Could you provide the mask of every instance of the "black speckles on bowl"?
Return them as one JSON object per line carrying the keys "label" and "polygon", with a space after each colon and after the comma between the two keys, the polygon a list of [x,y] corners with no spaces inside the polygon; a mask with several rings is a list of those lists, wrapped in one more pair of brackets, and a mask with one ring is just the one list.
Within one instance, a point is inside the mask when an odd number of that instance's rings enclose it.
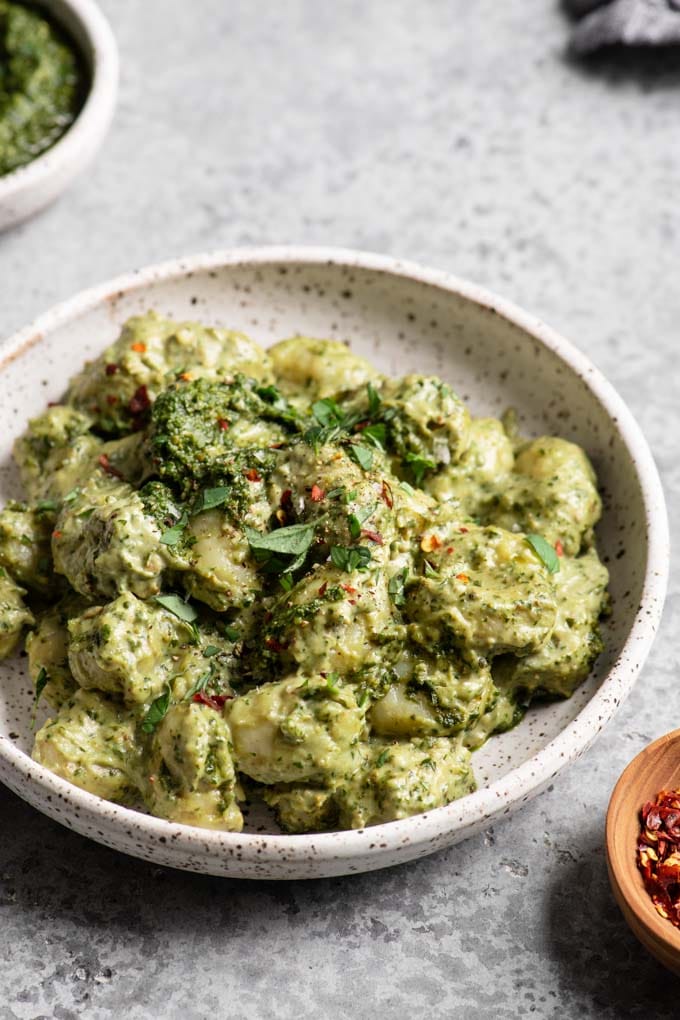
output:
{"label": "black speckles on bowl", "polygon": [[269,815],[251,808],[245,833],[219,833],[174,824],[110,804],[74,788],[31,761],[30,691],[22,658],[1,665],[0,709],[0,779],[41,811],[106,845],[166,865],[219,875],[274,879],[325,876],[376,869],[419,857],[488,827],[492,818],[508,814],[549,784],[560,769],[584,751],[630,691],[653,639],[662,610],[668,563],[667,517],[658,476],[644,438],[621,399],[579,352],[531,316],[469,284],[398,260],[335,250],[282,248],[236,251],[189,258],[142,270],[85,293],[54,309],[6,343],[0,351],[0,502],[20,495],[10,448],[25,419],[59,397],[73,369],[112,340],[126,317],[153,308],[180,318],[192,318],[244,330],[265,344],[296,333],[339,338],[389,372],[435,372],[450,381],[477,416],[516,407],[524,433],[556,433],[584,445],[594,462],[605,494],[605,514],[598,532],[601,551],[609,561],[614,612],[605,632],[606,648],[590,678],[569,701],[533,708],[518,728],[494,738],[473,758],[480,790],[443,809],[367,830],[304,836],[279,835]]}

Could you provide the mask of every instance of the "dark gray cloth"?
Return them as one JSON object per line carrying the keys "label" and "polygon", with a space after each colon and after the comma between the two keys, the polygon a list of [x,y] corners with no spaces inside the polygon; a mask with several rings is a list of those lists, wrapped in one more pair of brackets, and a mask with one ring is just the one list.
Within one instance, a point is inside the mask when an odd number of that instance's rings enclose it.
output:
{"label": "dark gray cloth", "polygon": [[586,54],[608,45],[618,44],[640,46],[680,45],[680,0],[562,0],[566,9],[580,19],[572,33],[570,47],[575,54]]}

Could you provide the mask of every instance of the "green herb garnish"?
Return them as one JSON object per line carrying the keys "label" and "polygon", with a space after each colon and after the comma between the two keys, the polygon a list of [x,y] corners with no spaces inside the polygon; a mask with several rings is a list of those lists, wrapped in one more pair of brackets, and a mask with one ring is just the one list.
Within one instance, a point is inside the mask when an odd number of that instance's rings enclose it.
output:
{"label": "green herb garnish", "polygon": [[366,570],[372,559],[370,550],[364,546],[349,547],[337,546],[332,546],[330,550],[331,560],[336,567],[350,573],[356,570]]}
{"label": "green herb garnish", "polygon": [[373,451],[367,446],[360,443],[352,443],[347,448],[347,452],[350,458],[364,470],[367,471],[372,467],[373,461]]}
{"label": "green herb garnish", "polygon": [[380,450],[384,450],[387,439],[387,427],[383,422],[369,425],[361,431],[361,439],[369,442]]}
{"label": "green herb garnish", "polygon": [[185,511],[181,516],[177,523],[163,532],[160,538],[161,543],[168,546],[173,546],[177,544],[181,541],[184,531],[188,523],[188,516]]}
{"label": "green herb garnish", "polygon": [[166,686],[162,694],[151,703],[142,723],[141,726],[142,731],[146,733],[152,733],[165,716],[170,706],[170,701],[171,695],[170,688]]}
{"label": "green herb garnish", "polygon": [[45,688],[50,679],[49,675],[43,666],[41,667],[36,678],[35,687],[35,694],[33,702],[33,707],[31,721],[31,728],[35,725],[36,716],[38,704]]}
{"label": "green herb garnish", "polygon": [[227,502],[231,493],[231,488],[225,485],[204,489],[196,504],[194,512],[199,513],[215,508],[222,505]]}
{"label": "green herb garnish", "polygon": [[376,760],[375,765],[376,769],[381,767],[389,760],[390,754],[390,748],[385,748],[380,754]]}
{"label": "green herb garnish", "polygon": [[417,454],[410,453],[406,453],[403,460],[412,477],[415,484],[420,487],[425,475],[429,471],[434,470],[436,466],[435,462],[430,459]]}
{"label": "green herb garnish", "polygon": [[358,508],[356,512],[348,515],[348,525],[351,537],[354,539],[359,539],[361,532],[361,525],[367,521],[373,514],[378,506],[375,503],[372,507],[366,508]]}
{"label": "green herb garnish", "polygon": [[186,602],[179,595],[170,594],[168,595],[159,595],[154,597],[154,601],[161,605],[179,619],[187,623],[192,623],[198,618],[198,612],[193,606]]}
{"label": "green herb garnish", "polygon": [[525,536],[526,541],[532,548],[547,569],[550,574],[558,573],[560,567],[559,557],[554,547],[544,538],[537,534],[529,534]]}
{"label": "green herb garnish", "polygon": [[375,418],[379,411],[381,403],[381,399],[373,384],[369,382],[367,385],[367,389],[369,404],[369,415],[371,418]]}
{"label": "green herb garnish", "polygon": [[405,604],[405,585],[408,578],[408,568],[404,568],[391,577],[388,583],[388,593],[392,602],[396,607]]}
{"label": "green herb garnish", "polygon": [[310,547],[314,539],[315,523],[291,525],[265,534],[244,525],[244,532],[255,560],[271,573],[291,573],[303,565]]}
{"label": "green herb garnish", "polygon": [[220,653],[221,649],[217,646],[209,644],[204,648],[202,653],[205,658],[210,658]]}

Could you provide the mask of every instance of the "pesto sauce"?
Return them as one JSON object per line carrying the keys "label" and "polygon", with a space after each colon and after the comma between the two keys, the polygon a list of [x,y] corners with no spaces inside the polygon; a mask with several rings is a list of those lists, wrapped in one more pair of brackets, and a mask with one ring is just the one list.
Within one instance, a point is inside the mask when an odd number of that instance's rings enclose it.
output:
{"label": "pesto sauce", "polygon": [[82,105],[86,81],[84,70],[75,48],[59,29],[37,9],[4,0],[0,0],[0,177],[27,164],[47,150],[63,136],[75,119]]}

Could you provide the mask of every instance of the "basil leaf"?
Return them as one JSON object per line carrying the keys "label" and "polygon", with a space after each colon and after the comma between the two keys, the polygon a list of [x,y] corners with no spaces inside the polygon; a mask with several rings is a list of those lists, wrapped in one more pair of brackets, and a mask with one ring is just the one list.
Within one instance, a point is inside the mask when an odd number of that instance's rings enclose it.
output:
{"label": "basil leaf", "polygon": [[31,728],[35,727],[37,709],[39,701],[46,686],[50,679],[49,675],[43,666],[41,667],[36,678],[35,687],[35,694],[33,702],[33,707],[31,719]]}
{"label": "basil leaf", "polygon": [[388,583],[388,593],[392,602],[396,606],[404,605],[406,600],[404,590],[408,575],[408,568],[402,568],[404,569],[391,577]]}
{"label": "basil leaf", "polygon": [[185,701],[190,701],[196,693],[203,691],[212,677],[213,673],[212,665],[211,668],[197,678],[195,682],[187,692],[184,698]]}
{"label": "basil leaf", "polygon": [[204,489],[195,508],[195,513],[199,513],[222,505],[228,500],[231,490],[229,486],[218,486]]}
{"label": "basil leaf", "polygon": [[222,650],[217,646],[209,644],[204,648],[202,653],[205,658],[210,658],[218,654]]}
{"label": "basil leaf", "polygon": [[311,408],[313,416],[320,425],[325,428],[332,426],[339,425],[345,417],[341,409],[331,397],[316,401],[312,404]]}
{"label": "basil leaf", "polygon": [[367,385],[367,390],[369,402],[369,414],[371,418],[375,418],[379,411],[381,403],[381,399],[378,393],[370,381]]}
{"label": "basil leaf", "polygon": [[287,526],[265,534],[244,525],[244,530],[250,547],[253,552],[263,551],[280,553],[288,555],[298,555],[308,549],[313,539],[315,526],[314,522]]}
{"label": "basil leaf", "polygon": [[[291,525],[265,534],[244,525],[244,531],[252,553],[257,562],[263,564],[272,573],[290,573],[302,566],[314,538],[315,522],[305,524]],[[280,560],[277,556],[293,557],[292,563]]]}
{"label": "basil leaf", "polygon": [[370,550],[364,546],[348,547],[336,546],[332,546],[330,550],[331,560],[336,567],[350,573],[356,570],[366,570],[372,559]]}
{"label": "basil leaf", "polygon": [[368,426],[361,431],[361,436],[364,441],[368,440],[373,445],[377,448],[383,450],[387,440],[387,426],[383,423],[376,423]]}
{"label": "basil leaf", "polygon": [[290,591],[293,586],[293,580],[289,575],[284,573],[279,579],[279,583],[284,591]]}
{"label": "basil leaf", "polygon": [[367,471],[371,468],[373,461],[373,451],[367,446],[358,443],[347,446],[347,452],[351,459],[360,466],[363,470]]}
{"label": "basil leaf", "polygon": [[390,756],[390,748],[385,748],[380,754],[376,760],[375,765],[376,768],[380,768],[389,760]]}
{"label": "basil leaf", "polygon": [[56,500],[52,499],[41,499],[36,504],[36,510],[39,512],[43,512],[54,511],[58,510],[59,506]]}
{"label": "basil leaf", "polygon": [[550,574],[558,573],[560,567],[559,558],[555,549],[546,539],[537,534],[529,534],[525,536],[525,541],[529,544],[547,569]]}
{"label": "basil leaf", "polygon": [[170,688],[166,687],[162,694],[153,701],[150,706],[141,725],[142,731],[146,733],[152,733],[165,716],[170,706],[170,699],[171,695]]}
{"label": "basil leaf", "polygon": [[284,419],[291,420],[297,419],[298,413],[286,399],[278,388],[274,385],[256,387],[255,391],[262,400],[271,405],[273,409],[279,412]]}
{"label": "basil leaf", "polygon": [[179,619],[188,623],[192,623],[197,619],[198,614],[195,608],[183,600],[180,596],[171,594],[169,595],[159,595],[154,597],[154,601],[161,605]]}
{"label": "basil leaf", "polygon": [[412,453],[407,453],[403,459],[416,485],[420,487],[427,471],[434,470],[436,466],[435,462],[428,458]]}
{"label": "basil leaf", "polygon": [[359,539],[361,532],[361,525],[367,521],[373,514],[377,507],[377,503],[372,506],[367,508],[358,508],[356,512],[348,515],[348,525],[351,537],[354,539]]}
{"label": "basil leaf", "polygon": [[235,642],[240,639],[240,633],[237,628],[226,624],[222,626],[225,635],[230,641]]}
{"label": "basil leaf", "polygon": [[161,543],[168,546],[174,546],[180,542],[185,529],[188,523],[188,516],[184,512],[177,523],[162,533],[160,539]]}

